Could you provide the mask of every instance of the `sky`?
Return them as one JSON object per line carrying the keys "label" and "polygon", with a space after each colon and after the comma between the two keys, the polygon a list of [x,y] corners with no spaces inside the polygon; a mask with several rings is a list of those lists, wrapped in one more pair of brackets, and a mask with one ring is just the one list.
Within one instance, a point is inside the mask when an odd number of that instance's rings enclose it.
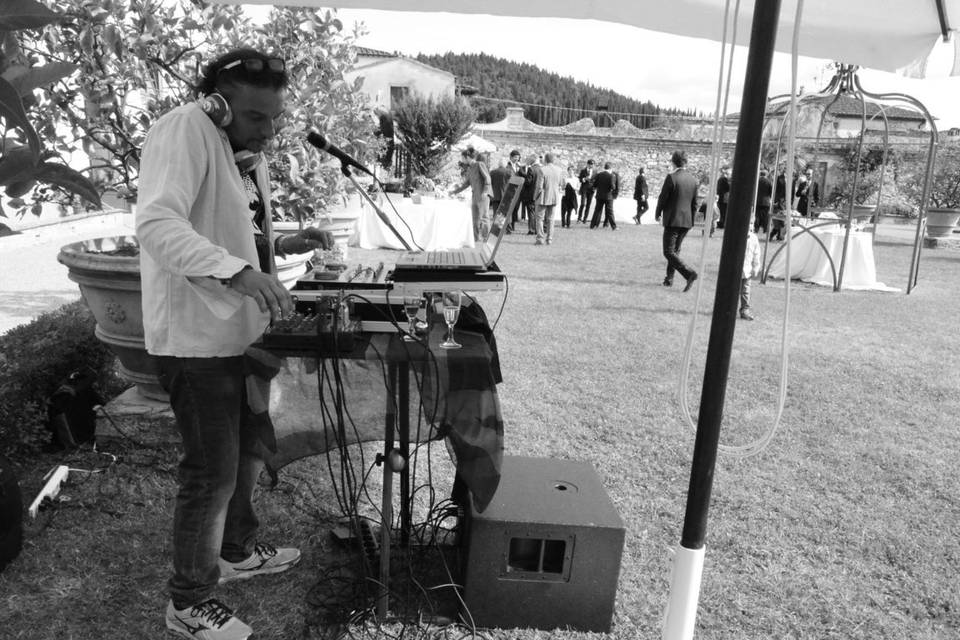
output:
{"label": "sky", "polygon": [[[519,62],[524,62],[640,100],[648,100],[661,106],[695,110],[709,115],[717,111],[720,44],[706,40],[670,35],[602,21],[549,18],[525,18],[445,13],[341,9],[336,12],[348,30],[361,21],[369,32],[357,42],[362,46],[414,56],[418,53],[483,53]],[[938,130],[960,126],[960,78],[912,79],[890,73],[863,69],[859,73],[863,89],[873,93],[902,92],[919,99],[937,120]],[[832,75],[831,61],[801,57],[798,66],[798,86],[809,93],[824,87]],[[734,48],[732,79],[726,112],[738,112],[746,59],[746,47]],[[789,55],[775,54],[769,94],[774,95],[789,93],[791,80]],[[930,74],[944,76],[950,65],[950,46],[938,47],[930,64]],[[250,14],[264,13],[270,7],[248,5]]]}

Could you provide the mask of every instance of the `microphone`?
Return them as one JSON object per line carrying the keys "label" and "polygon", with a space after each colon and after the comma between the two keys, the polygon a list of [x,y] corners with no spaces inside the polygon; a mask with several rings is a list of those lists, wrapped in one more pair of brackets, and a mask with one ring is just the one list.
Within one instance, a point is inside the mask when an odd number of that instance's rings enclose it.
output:
{"label": "microphone", "polygon": [[348,175],[347,167],[353,167],[373,177],[373,173],[349,155],[331,143],[322,135],[316,132],[310,131],[307,136],[307,141],[312,145],[321,150],[326,152],[340,160],[344,173]]}

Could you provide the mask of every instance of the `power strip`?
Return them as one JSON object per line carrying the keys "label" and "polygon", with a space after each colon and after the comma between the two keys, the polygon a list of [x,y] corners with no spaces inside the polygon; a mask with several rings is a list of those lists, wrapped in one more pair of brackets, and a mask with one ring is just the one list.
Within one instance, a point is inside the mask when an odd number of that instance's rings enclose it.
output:
{"label": "power strip", "polygon": [[46,499],[52,500],[56,498],[59,494],[62,483],[65,482],[69,474],[68,466],[60,465],[48,472],[47,482],[29,507],[28,512],[31,518],[36,517],[40,507]]}

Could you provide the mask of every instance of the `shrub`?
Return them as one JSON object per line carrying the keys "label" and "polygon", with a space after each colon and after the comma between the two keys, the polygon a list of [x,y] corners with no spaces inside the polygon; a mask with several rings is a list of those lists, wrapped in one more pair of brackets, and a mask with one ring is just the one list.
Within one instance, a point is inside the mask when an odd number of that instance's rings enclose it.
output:
{"label": "shrub", "polygon": [[28,324],[15,328],[0,336],[0,423],[0,450],[13,454],[37,453],[48,438],[45,428],[47,399],[71,372],[86,367],[92,368],[97,374],[97,388],[104,397],[113,397],[127,385],[118,376],[115,357],[94,335],[95,322],[92,314],[82,300],[41,315]]}
{"label": "shrub", "polygon": [[[435,178],[446,163],[451,147],[461,139],[475,119],[475,111],[464,99],[447,96],[437,99],[432,97],[413,94],[400,101],[393,108],[394,124],[402,137],[403,145],[410,155],[411,167],[416,174],[430,178]],[[407,181],[412,181],[414,176],[410,175]]]}

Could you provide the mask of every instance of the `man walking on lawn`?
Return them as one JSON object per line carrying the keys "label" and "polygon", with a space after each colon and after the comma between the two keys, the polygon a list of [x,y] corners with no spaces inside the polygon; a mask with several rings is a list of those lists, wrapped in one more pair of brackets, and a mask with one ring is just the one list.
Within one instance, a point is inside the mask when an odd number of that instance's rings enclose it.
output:
{"label": "man walking on lawn", "polygon": [[684,291],[688,291],[698,277],[697,273],[683,262],[679,255],[683,240],[693,224],[693,216],[697,209],[698,180],[686,169],[687,159],[685,151],[674,151],[670,159],[676,170],[666,177],[659,195],[655,215],[657,221],[663,220],[663,254],[667,261],[666,276],[662,284],[667,287],[672,286],[675,271],[679,271],[686,280]]}
{"label": "man walking on lawn", "polygon": [[273,546],[257,540],[258,521],[251,500],[263,464],[257,419],[247,401],[248,348],[262,333],[271,317],[277,320],[292,311],[291,296],[275,276],[274,254],[301,253],[331,246],[333,237],[312,227],[287,236],[272,236],[268,171],[261,152],[275,133],[275,121],[284,111],[284,90],[288,81],[284,61],[252,49],[238,49],[225,54],[206,67],[200,85],[201,101],[178,107],[160,118],[150,131],[143,148],[136,230],[140,243],[143,313],[146,349],[158,359],[161,385],[167,390],[183,443],[173,524],[173,574],[168,583],[170,598],[164,618],[167,628],[194,640],[245,640],[253,631],[212,595],[218,583],[284,571],[300,561],[300,550]]}

